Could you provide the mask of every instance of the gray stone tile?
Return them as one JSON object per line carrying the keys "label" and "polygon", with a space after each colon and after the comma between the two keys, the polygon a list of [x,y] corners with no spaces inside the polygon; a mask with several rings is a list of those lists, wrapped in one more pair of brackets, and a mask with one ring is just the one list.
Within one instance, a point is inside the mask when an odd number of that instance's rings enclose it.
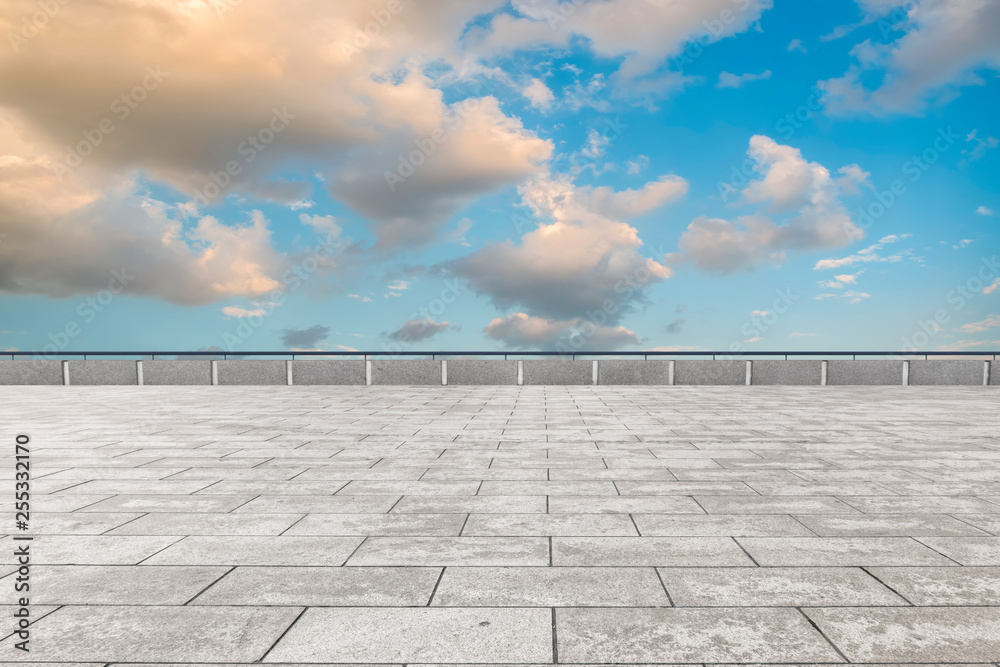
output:
{"label": "gray stone tile", "polygon": [[649,496],[682,495],[686,496],[717,495],[729,496],[748,495],[754,496],[758,495],[755,490],[740,482],[728,482],[708,481],[702,482],[658,481],[617,481],[616,485],[622,496]]}
{"label": "gray stone tile", "polygon": [[791,517],[782,515],[680,515],[676,516],[667,514],[633,514],[632,516],[642,536],[689,537],[730,536],[737,537],[750,536],[765,537],[812,536],[812,532],[798,521]]}
{"label": "gray stone tile", "polygon": [[441,573],[441,567],[358,567],[354,568],[334,567],[239,567],[199,596],[194,605],[326,606],[363,607],[390,606],[425,606],[428,602]]}
{"label": "gray stone tile", "polygon": [[925,514],[940,513],[1000,513],[1000,505],[996,505],[974,497],[948,496],[913,497],[869,496],[846,496],[840,499],[862,512],[871,514],[880,513]]}
{"label": "gray stone tile", "polygon": [[697,496],[697,501],[709,514],[819,514],[858,513],[857,509],[835,498],[819,496],[772,497],[736,496],[707,496]]}
{"label": "gray stone tile", "polygon": [[[225,608],[162,606],[81,606],[62,608],[37,622],[32,630],[30,659],[41,662],[170,662],[252,662],[260,659],[300,613],[300,608],[275,608],[231,607]],[[17,639],[9,638],[0,644],[3,655],[20,657],[11,645]]]}
{"label": "gray stone tile", "polygon": [[524,566],[549,565],[549,550],[548,539],[535,537],[509,537],[503,538],[485,537],[372,537],[367,539],[348,561],[348,566],[437,566],[470,565],[492,566],[515,565]]}
{"label": "gray stone tile", "polygon": [[137,513],[55,513],[34,512],[31,517],[31,532],[36,535],[50,534],[59,535],[99,535],[144,515]]}
{"label": "gray stone tile", "polygon": [[[942,565],[955,565],[950,560],[910,538],[898,537],[833,537],[791,538],[764,538],[748,537],[739,539],[740,543],[761,566],[866,566],[893,565],[897,566]],[[947,538],[952,539],[975,539],[971,538]]]}
{"label": "gray stone tile", "polygon": [[906,605],[906,602],[859,568],[819,567],[780,567],[773,568],[659,568],[660,575],[676,606],[680,607],[803,606],[865,606]]}
{"label": "gray stone tile", "polygon": [[920,542],[963,565],[970,566],[1000,566],[1000,537],[959,537],[949,538],[921,537]]}
{"label": "gray stone tile", "polygon": [[149,559],[143,564],[170,565],[221,565],[300,566],[304,565],[325,566],[341,566],[361,543],[363,538],[352,537],[265,536],[261,537],[211,536],[193,536],[185,538]]}
{"label": "gray stone tile", "polygon": [[228,512],[251,500],[253,496],[227,496],[160,495],[154,494],[148,495],[125,494],[112,497],[81,509],[84,512]]}
{"label": "gray stone tile", "polygon": [[418,514],[392,513],[390,514],[313,514],[305,517],[293,525],[285,534],[290,535],[371,536],[458,536],[466,520],[466,514]]}
{"label": "gray stone tile", "polygon": [[898,567],[869,568],[872,573],[915,605],[922,606],[955,605],[984,606],[1000,606],[1000,567]]}
{"label": "gray stone tile", "polygon": [[956,514],[955,518],[972,525],[979,529],[995,535],[1000,535],[1000,514]]}
{"label": "gray stone tile", "polygon": [[556,496],[549,498],[548,510],[553,514],[567,513],[578,514],[609,513],[607,514],[627,513],[704,514],[704,510],[691,497],[683,496],[619,496],[612,497],[596,496]]}
{"label": "gray stone tile", "polygon": [[462,534],[468,536],[639,536],[628,515],[621,514],[474,514],[469,517]]}
{"label": "gray stone tile", "polygon": [[940,662],[991,662],[1000,660],[1000,608],[965,607],[931,608],[849,608],[809,609],[806,613],[851,662]]}
{"label": "gray stone tile", "polygon": [[39,566],[31,569],[31,601],[38,604],[67,605],[182,605],[228,571],[227,567],[85,566]]}
{"label": "gray stone tile", "polygon": [[400,495],[318,496],[305,496],[292,495],[288,496],[261,496],[239,507],[234,514],[277,514],[282,513],[297,514],[328,513],[332,514],[383,513],[388,512],[399,499]]}
{"label": "gray stone tile", "polygon": [[432,606],[515,607],[590,606],[619,607],[642,606],[671,606],[666,594],[653,568],[547,567],[449,567],[445,571],[433,599]]}
{"label": "gray stone tile", "polygon": [[546,513],[546,498],[541,496],[410,496],[404,497],[391,511],[395,513]]}
{"label": "gray stone tile", "polygon": [[634,537],[617,538],[613,537],[589,538],[555,537],[552,541],[552,565],[560,566],[750,566],[754,564],[732,539],[707,537],[682,538]]}
{"label": "gray stone tile", "polygon": [[797,610],[790,609],[556,609],[559,663],[677,663],[764,662],[785,663],[844,662],[836,652]]}
{"label": "gray stone tile", "polygon": [[299,519],[302,515],[279,514],[269,515],[225,513],[151,513],[108,532],[111,535],[279,535]]}
{"label": "gray stone tile", "polygon": [[445,495],[475,495],[481,483],[475,481],[410,481],[374,480],[357,480],[351,482],[339,492],[345,495],[384,495],[395,496],[430,495],[434,496]]}
{"label": "gray stone tile", "polygon": [[[34,538],[31,544],[32,565],[135,565],[181,539],[175,536],[133,536],[41,535]],[[8,537],[0,541],[0,546],[4,553],[13,552],[16,543]]]}
{"label": "gray stone tile", "polygon": [[984,532],[968,524],[946,515],[915,515],[890,514],[882,515],[803,515],[796,518],[820,536],[943,536],[983,536]]}
{"label": "gray stone tile", "polygon": [[551,612],[547,609],[390,608],[314,608],[308,610],[267,656],[265,663],[286,662],[362,663],[393,662],[420,663],[458,662],[494,664],[503,663],[552,663],[552,633]]}

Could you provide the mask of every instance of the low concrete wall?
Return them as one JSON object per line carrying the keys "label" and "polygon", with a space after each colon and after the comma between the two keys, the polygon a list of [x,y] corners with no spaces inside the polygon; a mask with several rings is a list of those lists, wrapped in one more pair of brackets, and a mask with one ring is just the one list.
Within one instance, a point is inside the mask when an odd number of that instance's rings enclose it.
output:
{"label": "low concrete wall", "polygon": [[287,385],[287,379],[286,362],[282,360],[224,360],[216,362],[218,385]]}
{"label": "low concrete wall", "polygon": [[593,385],[593,361],[556,359],[529,359],[523,361],[523,385]]}
{"label": "low concrete wall", "polygon": [[983,385],[983,360],[915,360],[909,362],[909,385]]}
{"label": "low concrete wall", "polygon": [[212,384],[211,361],[207,360],[153,360],[142,362],[143,380],[143,385],[208,385]]}
{"label": "low concrete wall", "polygon": [[660,360],[599,360],[598,384],[603,385],[670,385],[670,361]]}
{"label": "low concrete wall", "polygon": [[447,361],[447,385],[517,385],[517,361],[499,360],[452,359]]}
{"label": "low concrete wall", "polygon": [[138,385],[137,365],[136,360],[119,360],[72,360],[68,361],[69,379],[69,385]]}
{"label": "low concrete wall", "polygon": [[675,365],[675,384],[680,385],[746,385],[746,361],[738,360],[676,360]]}
{"label": "low concrete wall", "polygon": [[63,385],[63,379],[62,362],[58,360],[40,360],[22,360],[0,361],[0,385]]}
{"label": "low concrete wall", "polygon": [[[370,377],[364,360],[299,360],[291,362],[294,385],[442,385],[442,360],[378,359],[370,360]],[[593,385],[593,360],[546,359],[506,360],[478,359],[452,359],[447,361],[447,385],[517,385],[519,376],[523,385]],[[64,363],[70,385],[138,385],[137,360],[0,360],[0,385],[64,385]],[[1000,361],[942,359],[909,361],[908,385],[983,386],[985,376],[991,386],[1000,386]],[[826,385],[902,386],[904,362],[900,360],[831,360],[827,362]],[[597,385],[671,385],[670,360],[608,359],[598,362]],[[696,360],[674,359],[673,385],[745,385],[747,379],[746,360]],[[287,385],[288,381],[286,360],[216,360],[216,385]],[[146,360],[142,362],[142,385],[213,385],[212,360]],[[823,362],[802,360],[757,360],[752,363],[751,385],[820,385]]]}
{"label": "low concrete wall", "polygon": [[365,361],[361,360],[295,360],[293,364],[293,385],[364,385],[366,381]]}
{"label": "low concrete wall", "polygon": [[753,360],[752,365],[752,385],[820,385],[822,377],[822,362],[818,360]]}
{"label": "low concrete wall", "polygon": [[434,360],[393,360],[377,359],[371,361],[371,385],[442,385],[442,379],[441,362]]}
{"label": "low concrete wall", "polygon": [[903,360],[832,360],[828,362],[827,385],[903,385]]}

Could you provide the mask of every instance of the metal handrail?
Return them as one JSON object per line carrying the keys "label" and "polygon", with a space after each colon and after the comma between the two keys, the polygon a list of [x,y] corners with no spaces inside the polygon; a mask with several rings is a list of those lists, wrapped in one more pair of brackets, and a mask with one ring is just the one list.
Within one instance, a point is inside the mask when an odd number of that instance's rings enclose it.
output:
{"label": "metal handrail", "polygon": [[356,357],[399,356],[428,356],[432,358],[454,356],[546,356],[566,357],[622,356],[665,357],[694,356],[756,357],[769,356],[822,356],[838,357],[849,356],[855,359],[859,356],[887,356],[904,357],[959,356],[982,357],[992,356],[995,361],[1000,351],[741,351],[737,352],[727,351],[580,351],[576,352],[554,351],[459,351],[438,350],[432,351],[363,351],[330,350],[262,351],[242,351],[200,350],[195,351],[62,351],[54,353],[43,351],[6,351],[1,354],[11,356],[12,361],[17,357],[46,357],[50,358],[91,356],[146,357],[168,356],[241,357],[305,356]]}

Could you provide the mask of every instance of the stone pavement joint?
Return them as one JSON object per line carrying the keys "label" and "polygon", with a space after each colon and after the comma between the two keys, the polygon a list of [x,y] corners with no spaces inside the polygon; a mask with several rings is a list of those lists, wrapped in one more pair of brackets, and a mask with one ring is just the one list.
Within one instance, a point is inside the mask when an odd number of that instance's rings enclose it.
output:
{"label": "stone pavement joint", "polygon": [[[229,665],[252,664],[429,665],[911,664],[994,665],[1000,660],[1000,396],[993,387],[599,386],[381,386],[366,388],[294,385],[277,392],[264,386],[0,387],[6,443],[23,432],[31,437],[31,652],[16,651],[13,618],[0,628],[0,662],[57,665]],[[0,568],[3,604],[13,605],[16,567],[9,557]],[[13,446],[4,451],[6,493],[14,493]],[[2,549],[13,554],[13,535],[7,533]]]}

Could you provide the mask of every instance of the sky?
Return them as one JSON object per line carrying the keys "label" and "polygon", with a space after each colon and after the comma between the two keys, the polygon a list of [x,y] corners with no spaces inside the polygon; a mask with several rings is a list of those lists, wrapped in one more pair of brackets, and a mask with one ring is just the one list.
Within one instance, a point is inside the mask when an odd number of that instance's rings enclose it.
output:
{"label": "sky", "polygon": [[820,4],[783,0],[434,0],[4,0],[0,23],[6,43],[0,47],[0,349],[63,352],[86,350],[504,350],[663,350],[1000,350],[1000,2],[992,0],[829,0]]}

